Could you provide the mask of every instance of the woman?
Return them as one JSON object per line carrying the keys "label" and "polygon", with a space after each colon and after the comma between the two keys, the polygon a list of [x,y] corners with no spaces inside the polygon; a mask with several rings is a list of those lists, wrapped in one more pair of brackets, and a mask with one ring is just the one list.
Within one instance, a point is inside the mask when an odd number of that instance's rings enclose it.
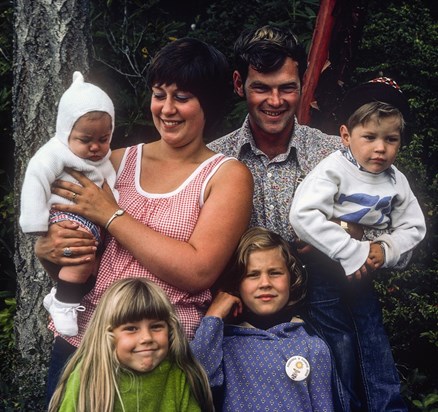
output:
{"label": "woman", "polygon": [[[109,238],[102,256],[95,286],[81,303],[86,311],[78,313],[79,335],[71,338],[56,337],[49,374],[49,393],[56,384],[60,370],[69,356],[79,344],[87,324],[102,294],[114,281],[126,277],[146,277],[163,288],[175,308],[188,337],[192,337],[211,298],[209,289],[218,278],[249,222],[252,204],[253,178],[247,167],[235,160],[213,152],[206,147],[203,137],[215,123],[223,105],[227,88],[228,67],[224,56],[214,48],[198,40],[186,38],[172,42],[162,49],[151,63],[148,82],[152,88],[151,113],[161,139],[152,143],[116,150],[112,153],[111,160],[117,172],[116,188],[120,194],[118,204],[109,190],[102,190],[79,173],[70,171],[81,185],[59,181],[52,191],[58,195],[75,200],[75,204],[57,206],[58,210],[80,214],[108,230]],[[39,238],[36,245],[37,256],[52,276],[56,277],[58,266],[75,263],[79,264],[90,260],[95,246],[91,238],[67,222],[51,226],[47,236]]]}

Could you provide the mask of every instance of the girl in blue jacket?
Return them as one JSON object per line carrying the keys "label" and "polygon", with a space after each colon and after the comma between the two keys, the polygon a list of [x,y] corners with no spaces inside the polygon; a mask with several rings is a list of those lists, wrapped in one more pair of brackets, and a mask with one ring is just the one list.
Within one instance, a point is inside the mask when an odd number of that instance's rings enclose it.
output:
{"label": "girl in blue jacket", "polygon": [[207,372],[213,392],[220,395],[222,411],[285,411],[333,411],[331,383],[331,360],[328,347],[298,315],[300,304],[305,294],[305,278],[300,265],[292,254],[286,241],[280,236],[265,229],[256,227],[248,230],[242,238],[236,252],[233,276],[237,283],[230,293],[220,291],[209,308],[191,344],[194,353]]}

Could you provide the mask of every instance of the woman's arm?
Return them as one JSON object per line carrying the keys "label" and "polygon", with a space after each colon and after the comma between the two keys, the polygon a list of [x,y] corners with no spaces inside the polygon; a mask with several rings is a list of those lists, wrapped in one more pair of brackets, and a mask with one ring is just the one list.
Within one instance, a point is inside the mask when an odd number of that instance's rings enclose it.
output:
{"label": "woman's arm", "polygon": [[[200,213],[198,221],[191,237],[188,242],[179,241],[157,232],[141,223],[126,213],[111,222],[108,231],[144,266],[161,279],[181,289],[192,293],[196,293],[211,287],[221,273],[232,254],[241,236],[248,226],[252,208],[253,182],[251,173],[245,165],[237,161],[228,161],[219,168],[210,181],[206,188],[204,205]],[[60,182],[52,191],[64,197],[71,198],[73,192],[78,193],[75,205],[53,205],[60,210],[79,214],[100,225],[104,226],[119,207],[108,187],[103,190],[99,188],[81,174],[74,171],[69,171],[83,186],[79,186],[68,182]]]}

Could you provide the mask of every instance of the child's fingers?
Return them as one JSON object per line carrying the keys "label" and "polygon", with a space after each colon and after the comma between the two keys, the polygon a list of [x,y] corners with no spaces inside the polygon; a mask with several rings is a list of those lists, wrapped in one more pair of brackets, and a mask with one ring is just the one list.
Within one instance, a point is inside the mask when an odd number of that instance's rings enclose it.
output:
{"label": "child's fingers", "polygon": [[241,314],[243,310],[243,306],[241,300],[239,299],[237,303],[235,303],[234,307],[233,316],[236,317]]}

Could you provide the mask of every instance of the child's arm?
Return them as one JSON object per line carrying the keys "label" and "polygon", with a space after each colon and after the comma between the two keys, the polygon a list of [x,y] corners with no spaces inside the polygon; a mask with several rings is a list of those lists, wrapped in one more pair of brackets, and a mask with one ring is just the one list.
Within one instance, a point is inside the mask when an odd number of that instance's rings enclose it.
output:
{"label": "child's arm", "polygon": [[26,233],[42,234],[47,232],[49,223],[49,213],[50,209],[49,200],[51,196],[51,185],[56,177],[57,167],[60,162],[56,161],[52,169],[52,162],[44,161],[43,150],[40,150],[30,161],[26,170],[21,192],[21,204],[19,221],[22,231]]}
{"label": "child's arm", "polygon": [[219,292],[215,299],[214,299],[196,332],[194,338],[190,343],[191,348],[195,356],[204,368],[208,376],[211,387],[219,387],[223,385],[224,381],[224,377],[222,365],[223,357],[223,342],[224,326],[223,319],[232,313],[236,316],[242,311],[242,304],[239,298],[224,292]]}
{"label": "child's arm", "polygon": [[385,261],[382,267],[394,268],[396,265],[398,269],[405,267],[409,260],[405,258],[423,239],[426,233],[426,228],[424,216],[416,198],[412,192],[405,176],[398,172],[396,176],[398,193],[392,206],[390,232],[377,237],[373,242],[382,242],[385,250]]}
{"label": "child's arm", "polygon": [[334,212],[334,200],[339,190],[338,184],[340,177],[330,179],[326,176],[332,177],[336,172],[329,173],[323,169],[320,174],[320,169],[324,167],[320,164],[305,178],[296,191],[289,216],[292,225],[298,237],[316,248],[333,260],[339,262],[347,275],[353,274],[361,268],[365,263],[369,253],[369,242],[354,239],[338,224],[332,221]]}
{"label": "child's arm", "polygon": [[193,354],[202,366],[207,374],[209,381],[211,387],[221,387],[224,383],[224,376],[222,364],[223,360],[223,343],[224,325],[223,320],[215,316],[205,316],[201,321],[201,323],[196,332],[194,338],[190,343]]}

